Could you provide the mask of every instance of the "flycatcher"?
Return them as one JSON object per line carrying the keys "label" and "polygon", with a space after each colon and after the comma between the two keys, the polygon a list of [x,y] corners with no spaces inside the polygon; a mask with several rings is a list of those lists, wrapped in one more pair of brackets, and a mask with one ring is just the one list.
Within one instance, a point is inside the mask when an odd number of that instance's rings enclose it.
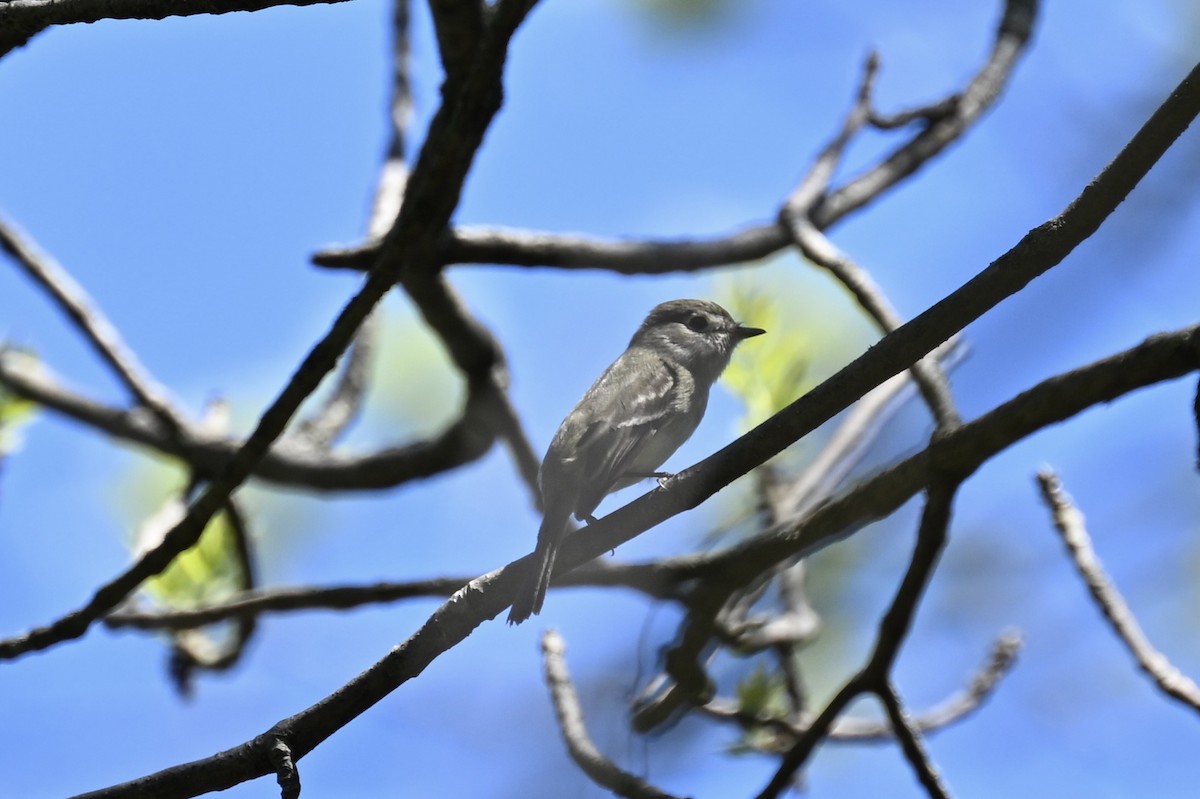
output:
{"label": "flycatcher", "polygon": [[543,460],[538,477],[545,511],[534,553],[534,563],[511,608],[508,623],[518,624],[541,610],[554,566],[556,554],[572,514],[582,521],[594,522],[593,511],[607,494],[651,476],[666,476],[656,471],[695,431],[705,412],[711,387],[727,366],[735,346],[744,339],[765,333],[763,329],[741,326],[720,305],[706,300],[684,299],[662,303],[651,310],[620,357],[609,366],[560,425]]}

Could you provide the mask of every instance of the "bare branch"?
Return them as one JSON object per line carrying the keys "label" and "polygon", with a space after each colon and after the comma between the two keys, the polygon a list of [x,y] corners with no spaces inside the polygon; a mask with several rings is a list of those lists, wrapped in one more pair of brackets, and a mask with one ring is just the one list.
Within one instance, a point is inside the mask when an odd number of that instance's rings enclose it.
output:
{"label": "bare branch", "polygon": [[[886,507],[893,510],[914,494],[930,476],[929,459],[951,460],[953,471],[969,471],[1009,445],[1050,424],[1154,382],[1174,378],[1200,368],[1200,326],[1158,336],[1118,356],[1050,380],[933,443],[929,448],[825,505],[795,529],[730,549],[716,556],[682,558],[659,565],[660,573],[672,572],[676,579],[712,578],[714,571],[737,570],[741,557],[790,556],[809,553],[840,538]],[[286,729],[293,752],[302,756],[405,682],[418,676],[433,660],[465,639],[477,626],[505,611],[528,567],[528,556],[468,583],[430,616],[418,631],[341,689],[255,738],[217,754],[91,794],[90,799],[139,796],[182,797],[220,789],[266,774],[261,763],[277,731]],[[642,506],[664,502],[677,513],[685,508],[675,490],[658,489],[566,540],[560,556],[568,570],[591,560],[640,533]],[[856,683],[848,685],[817,719],[810,743],[814,745],[861,687]]]}
{"label": "bare branch", "polygon": [[[847,145],[870,116],[871,96],[878,67],[878,57],[873,53],[868,57],[856,102],[844,122],[841,130],[823,150],[808,173],[785,203],[780,214],[780,219],[805,257],[827,271],[847,288],[858,303],[885,335],[900,327],[903,320],[868,272],[833,244],[811,220],[814,207],[826,191]],[[913,365],[911,372],[941,432],[950,429],[960,421],[946,377],[935,358],[931,355]]]}
{"label": "bare branch", "polygon": [[360,290],[342,310],[325,336],[314,346],[278,396],[264,412],[256,428],[226,468],[190,504],[187,516],[165,536],[163,544],[115,579],[99,588],[87,604],[49,625],[0,642],[0,658],[10,658],[84,635],[97,618],[111,610],[147,578],[162,571],[178,554],[191,546],[231,493],[248,478],[300,406],[335,365],[363,321],[400,276],[433,273],[437,239],[458,202],[463,182],[484,135],[502,100],[501,74],[510,38],[530,8],[533,0],[501,1],[492,14],[493,22],[467,74],[451,88],[448,83],[444,101],[431,123],[423,152],[411,176],[406,201],[394,226],[384,241],[379,263]]}
{"label": "bare branch", "polygon": [[[985,664],[971,679],[965,689],[913,718],[913,726],[922,733],[935,732],[964,719],[979,709],[991,695],[1015,663],[1022,643],[1019,633],[1010,632],[1000,635],[992,646]],[[890,727],[873,722],[842,717],[834,726],[830,733],[830,740],[847,742],[862,741],[879,741],[893,736]]]}
{"label": "bare branch", "polygon": [[[906,372],[889,379],[854,404],[823,447],[791,482],[779,502],[784,511],[781,520],[801,518],[833,492],[865,455],[868,448],[893,413],[900,408],[906,391],[912,388],[911,372]],[[951,369],[963,358],[967,348],[960,338],[954,337],[934,351],[929,357],[937,357],[945,370]]]}
{"label": "bare branch", "polygon": [[[124,607],[105,616],[102,622],[111,629],[170,630],[188,629],[231,619],[257,616],[265,613],[321,610],[336,611],[426,597],[450,597],[475,577],[441,577],[424,580],[324,587],[284,587],[248,591],[216,604],[193,608],[164,611],[148,611]],[[553,583],[553,587],[617,587],[635,590],[658,600],[676,599],[679,581],[670,569],[665,569],[656,563],[616,563],[594,562],[564,575]]]}
{"label": "bare branch", "polygon": [[664,792],[636,776],[621,769],[598,750],[588,735],[583,718],[582,710],[565,662],[565,643],[556,631],[548,630],[543,634],[542,647],[546,679],[564,740],[571,758],[587,776],[600,786],[619,796],[635,799],[672,799],[671,795]]}
{"label": "bare branch", "polygon": [[[601,238],[578,234],[564,234],[494,226],[456,226],[442,237],[440,261],[444,264],[492,264],[529,267],[554,267],[574,269],[602,269],[622,274],[663,274],[744,263],[766,258],[790,245],[790,237],[777,223],[750,226],[736,233],[705,239],[636,240]],[[377,254],[377,245],[369,242],[359,246],[329,249],[314,254],[312,260],[315,265],[327,268],[359,270],[369,269]]]}
{"label": "bare branch", "polygon": [[[273,445],[253,469],[253,476],[268,482],[327,491],[391,487],[452,469],[484,456],[497,435],[484,417],[482,397],[471,395],[469,383],[466,404],[459,418],[432,438],[359,455],[320,450],[285,439]],[[204,475],[216,475],[225,469],[245,443],[198,427],[182,430],[176,440],[145,414],[106,406],[62,388],[50,375],[0,351],[0,383],[16,395],[120,439],[155,449],[185,461],[191,468]]]}
{"label": "bare branch", "polygon": [[1065,492],[1057,475],[1047,468],[1038,472],[1037,478],[1044,500],[1052,512],[1055,527],[1063,540],[1075,566],[1100,610],[1118,637],[1133,655],[1142,671],[1151,678],[1163,693],[1196,711],[1200,711],[1200,686],[1170,663],[1167,657],[1153,646],[1145,634],[1132,611],[1106,573],[1092,545],[1083,515]]}
{"label": "bare branch", "polygon": [[[401,209],[409,171],[406,155],[407,128],[413,105],[410,74],[409,0],[393,0],[392,51],[391,133],[387,153],[381,169],[367,226],[367,237],[372,240],[381,239],[394,224]],[[380,332],[379,312],[374,312],[363,322],[346,357],[334,389],[320,408],[296,427],[295,436],[321,449],[327,449],[357,417],[365,394],[376,343]]]}
{"label": "bare branch", "polygon": [[169,629],[189,629],[233,618],[257,617],[263,613],[312,610],[344,610],[420,597],[448,597],[466,585],[472,578],[443,577],[428,580],[397,583],[387,582],[368,585],[335,586],[322,588],[308,587],[266,589],[245,592],[221,603],[194,608],[165,611],[145,611],[123,608],[104,617],[104,624],[112,629],[129,628],[146,630]]}
{"label": "bare branch", "polygon": [[949,793],[925,748],[920,731],[910,717],[893,685],[889,682],[880,693],[880,697],[889,718],[893,730],[900,743],[906,759],[915,772],[918,780],[932,799],[948,799]]}
{"label": "bare branch", "polygon": [[820,229],[825,229],[837,220],[869,203],[890,187],[910,176],[961,137],[966,128],[975,123],[994,102],[1003,90],[1032,33],[1038,7],[1038,0],[1007,0],[992,51],[982,67],[957,98],[952,112],[938,118],[909,141],[900,146],[879,164],[830,194],[812,210],[812,222]]}
{"label": "bare branch", "polygon": [[[876,323],[882,333],[890,333],[902,324],[901,318],[869,273],[838,248],[808,220],[807,211],[798,207],[785,216],[797,244],[807,259],[829,272],[849,290],[859,304]],[[937,422],[939,430],[948,429],[958,424],[959,418],[946,376],[938,364],[936,356],[932,353],[914,364],[911,371],[925,401]]]}
{"label": "bare branch", "polygon": [[429,4],[433,20],[443,67],[447,74],[461,71],[469,62],[471,54],[483,32],[486,8],[482,0],[430,0]]}
{"label": "bare branch", "polygon": [[848,681],[813,724],[783,756],[776,772],[760,794],[759,799],[778,796],[789,786],[820,740],[824,738],[843,709],[858,695],[869,691],[878,695],[888,711],[893,730],[908,758],[932,797],[945,796],[944,791],[935,791],[940,785],[924,753],[914,728],[901,710],[890,681],[890,670],[909,630],[918,605],[945,544],[953,500],[962,479],[948,469],[940,469],[933,474],[910,563],[889,608],[880,623],[878,636],[868,661],[857,674]]}
{"label": "bare branch", "polygon": [[[247,645],[256,631],[257,619],[251,615],[234,618],[233,638],[220,646],[201,630],[176,630],[172,636],[172,656],[170,662],[170,675],[178,691],[185,696],[190,695],[192,677],[196,670],[225,671],[236,665],[245,653]],[[223,510],[233,537],[234,555],[238,568],[239,588],[241,592],[253,592],[256,584],[256,571],[251,539],[240,504],[231,496]]]}
{"label": "bare branch", "polygon": [[367,316],[360,327],[343,361],[342,367],[332,390],[318,409],[297,424],[293,433],[287,436],[318,450],[328,450],[337,439],[343,434],[359,415],[368,385],[369,376],[380,328],[378,311]]}
{"label": "bare branch", "polygon": [[284,740],[276,739],[269,750],[270,760],[275,769],[278,783],[281,790],[281,799],[299,799],[301,788],[298,770],[293,759],[290,749]]}
{"label": "bare branch", "polygon": [[[659,274],[741,264],[766,258],[788,247],[793,241],[784,224],[760,224],[720,237],[680,240],[622,240],[495,227],[457,227],[448,230],[441,240],[439,260],[444,265],[475,263],[533,267],[586,268],[603,269],[622,274]],[[850,183],[830,193],[813,208],[812,221],[821,231],[861,208],[916,171],[961,136],[998,97],[1031,33],[1036,9],[1036,0],[1008,0],[992,51],[984,66],[963,91],[957,94],[953,110],[897,148],[883,162]],[[370,242],[359,246],[325,250],[313,256],[313,263],[321,267],[366,270],[376,261],[378,244]]]}
{"label": "bare branch", "polygon": [[[933,733],[966,719],[982,706],[1014,665],[1022,643],[1019,635],[1011,632],[1000,635],[990,649],[986,663],[971,677],[965,688],[913,718],[913,727],[924,733]],[[813,719],[812,714],[805,714],[795,723],[782,719],[757,716],[742,710],[735,700],[719,698],[697,709],[714,718],[733,721],[746,728],[763,728],[774,732],[785,746],[774,746],[766,750],[777,753],[784,751],[806,732]],[[840,717],[832,725],[826,738],[833,743],[876,743],[894,740],[890,724],[853,717]]]}
{"label": "bare branch", "polygon": [[163,423],[174,430],[185,425],[167,398],[165,392],[147,372],[123,341],[119,333],[85,292],[62,267],[51,258],[38,250],[36,244],[5,220],[0,219],[0,246],[35,283],[42,287],[139,403],[156,414]]}
{"label": "bare branch", "polygon": [[39,32],[53,25],[90,23],[105,19],[131,19],[158,20],[173,16],[186,16],[200,14],[221,14],[239,11],[255,11],[278,6],[302,6],[340,2],[344,0],[205,0],[201,3],[172,0],[9,0],[0,4],[0,57],[22,45]]}

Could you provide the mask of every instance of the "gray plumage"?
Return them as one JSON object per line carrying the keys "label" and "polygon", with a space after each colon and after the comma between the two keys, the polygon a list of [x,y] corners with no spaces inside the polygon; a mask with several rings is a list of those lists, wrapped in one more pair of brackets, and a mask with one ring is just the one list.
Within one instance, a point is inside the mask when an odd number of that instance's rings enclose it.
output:
{"label": "gray plumage", "polygon": [[739,325],[721,306],[710,301],[687,299],[664,302],[651,310],[620,357],[606,369],[558,428],[541,466],[539,477],[544,514],[535,551],[533,569],[522,584],[507,620],[514,625],[540,612],[553,570],[556,554],[571,515],[588,521],[605,495],[655,474],[661,465],[692,435],[704,415],[711,386],[724,371],[738,342],[766,331]]}

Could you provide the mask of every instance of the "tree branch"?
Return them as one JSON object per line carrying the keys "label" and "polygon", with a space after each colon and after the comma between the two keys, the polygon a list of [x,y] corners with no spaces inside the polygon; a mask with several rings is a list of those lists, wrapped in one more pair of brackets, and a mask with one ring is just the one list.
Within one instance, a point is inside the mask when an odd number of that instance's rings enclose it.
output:
{"label": "tree branch", "polygon": [[160,572],[180,553],[192,545],[231,492],[246,480],[303,402],[338,361],[360,325],[394,283],[403,276],[433,273],[437,239],[457,204],[462,185],[487,128],[502,102],[502,69],[510,39],[534,0],[509,0],[494,7],[492,23],[470,69],[460,80],[446,82],[443,102],[430,125],[424,149],[410,180],[406,200],[396,223],[384,241],[378,266],[373,270],[361,290],[345,306],[326,335],[312,349],[277,398],[265,411],[254,431],[227,466],[190,504],[187,516],[166,535],[162,544],[117,578],[99,588],[88,603],[51,624],[0,642],[0,658],[11,658],[84,635],[98,617],[112,609],[147,578]]}
{"label": "tree branch", "polygon": [[900,743],[905,756],[921,784],[932,799],[948,799],[949,793],[923,744],[922,737],[919,729],[907,712],[894,686],[889,682],[879,694],[888,716],[893,731]]}
{"label": "tree branch", "polygon": [[582,710],[565,662],[565,642],[555,630],[547,630],[542,636],[542,649],[546,681],[552,698],[561,732],[571,758],[593,782],[619,796],[635,799],[673,799],[673,797],[638,777],[621,769],[598,750],[588,735],[583,718]]}
{"label": "tree branch", "polygon": [[221,14],[239,11],[255,11],[278,6],[302,6],[340,2],[344,0],[200,0],[61,0],[9,0],[0,4],[0,58],[14,49],[27,43],[30,38],[50,26],[81,23],[91,23],[106,19],[126,19],[159,20],[174,16],[187,16],[199,14]]}
{"label": "tree branch", "polygon": [[36,244],[5,220],[0,219],[0,246],[28,276],[46,292],[139,403],[151,411],[174,433],[186,424],[173,407],[160,386],[147,372],[121,338],[120,334],[86,293],[60,265],[37,249]]}
{"label": "tree branch", "polygon": [[[1004,633],[993,643],[986,662],[971,678],[965,688],[913,718],[913,727],[924,733],[936,732],[965,719],[979,709],[987,701],[1015,663],[1021,644],[1020,636],[1015,633]],[[785,751],[801,736],[805,734],[814,717],[807,713],[795,723],[779,718],[762,717],[742,710],[734,700],[718,698],[698,708],[703,714],[714,718],[734,721],[746,729],[761,728],[769,730],[785,742],[786,746],[772,745],[763,748],[765,752],[778,753]],[[894,734],[888,723],[852,717],[840,717],[834,722],[826,738],[830,743],[876,743],[894,740]]]}
{"label": "tree branch", "polygon": [[[767,258],[792,244],[792,237],[784,224],[778,222],[751,226],[734,233],[712,238],[661,240],[621,240],[498,227],[456,227],[448,229],[440,241],[440,264],[500,264],[512,266],[604,269],[621,274],[661,274],[739,264]],[[991,54],[979,72],[957,97],[954,111],[909,139],[878,165],[850,183],[829,193],[813,206],[812,222],[820,230],[827,229],[850,213],[857,211],[909,176],[959,138],[980,117],[1001,93],[1030,35],[1036,14],[1037,0],[1008,0]],[[378,243],[369,242],[351,247],[328,249],[313,255],[313,263],[323,268],[368,270],[377,255]]]}
{"label": "tree branch", "polygon": [[[439,473],[476,460],[487,452],[497,435],[484,417],[481,397],[471,394],[471,385],[460,418],[432,438],[359,455],[325,451],[285,439],[274,444],[254,467],[253,476],[264,481],[322,491],[367,489],[391,487]],[[42,370],[0,352],[0,384],[19,396],[109,435],[180,458],[197,472],[210,476],[222,473],[245,443],[196,427],[184,428],[176,440],[145,414],[109,407],[66,390]]]}
{"label": "tree branch", "polygon": [[1092,545],[1083,515],[1065,492],[1057,475],[1051,469],[1043,469],[1036,474],[1043,499],[1052,512],[1054,525],[1061,537],[1075,566],[1097,606],[1115,633],[1134,657],[1140,669],[1149,676],[1163,693],[1195,711],[1200,711],[1200,686],[1171,664],[1167,657],[1149,641],[1132,611],[1106,573]]}
{"label": "tree branch", "polygon": [[[798,525],[711,556],[673,559],[657,567],[662,574],[673,573],[675,579],[711,578],[737,567],[742,558],[759,559],[809,554],[894,509],[922,488],[930,476],[930,457],[959,474],[968,473],[1000,451],[1043,427],[1147,385],[1200,369],[1200,329],[1199,325],[1173,334],[1161,334],[1120,355],[1051,379],[930,444],[929,448],[827,503]],[[126,797],[185,797],[223,788],[269,773],[262,767],[264,752],[276,736],[284,735],[299,758],[404,683],[418,676],[433,660],[465,639],[477,626],[506,609],[528,567],[528,555],[465,585],[431,615],[420,629],[367,670],[323,700],[279,723],[258,737],[207,758],[179,765],[134,781],[87,795],[91,799]],[[665,501],[680,502],[674,491],[658,489],[566,539],[559,556],[568,569],[591,560],[640,533],[636,506]],[[850,682],[818,718],[821,735],[863,686]]]}

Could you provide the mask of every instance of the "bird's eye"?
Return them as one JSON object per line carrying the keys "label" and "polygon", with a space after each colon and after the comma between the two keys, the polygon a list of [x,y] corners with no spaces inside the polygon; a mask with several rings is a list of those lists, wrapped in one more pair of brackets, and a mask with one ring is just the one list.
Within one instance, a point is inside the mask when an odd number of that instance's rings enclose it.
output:
{"label": "bird's eye", "polygon": [[708,319],[705,316],[697,314],[692,316],[688,319],[686,324],[692,331],[699,332],[703,332],[707,330],[709,325]]}

